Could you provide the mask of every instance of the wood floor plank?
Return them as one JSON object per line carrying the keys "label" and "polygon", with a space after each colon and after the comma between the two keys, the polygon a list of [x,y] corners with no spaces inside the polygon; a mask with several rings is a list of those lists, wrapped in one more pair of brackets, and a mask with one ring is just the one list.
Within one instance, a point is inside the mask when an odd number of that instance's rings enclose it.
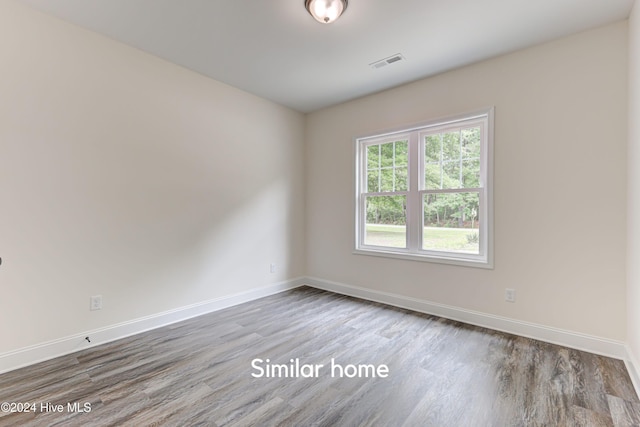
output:
{"label": "wood floor plank", "polygon": [[[305,287],[292,290],[0,375],[0,402],[30,402],[65,406],[64,412],[0,413],[0,426],[224,426],[595,426],[640,426],[640,404],[623,362],[617,360],[410,311]],[[332,361],[344,368],[348,365],[387,365],[388,376],[339,377],[340,370],[331,370]],[[284,366],[290,375],[255,378],[252,361],[257,359]],[[292,361],[302,364],[324,364],[316,378],[295,377]],[[83,414],[67,410],[67,404],[88,403],[92,411]]]}

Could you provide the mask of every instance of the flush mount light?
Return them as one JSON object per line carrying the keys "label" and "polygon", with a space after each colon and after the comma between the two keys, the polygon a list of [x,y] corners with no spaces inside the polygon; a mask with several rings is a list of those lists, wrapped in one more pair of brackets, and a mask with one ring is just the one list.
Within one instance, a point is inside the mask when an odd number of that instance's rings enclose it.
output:
{"label": "flush mount light", "polygon": [[339,18],[346,8],[348,4],[348,0],[305,0],[305,7],[307,10],[318,22],[326,24],[333,22],[338,18]]}

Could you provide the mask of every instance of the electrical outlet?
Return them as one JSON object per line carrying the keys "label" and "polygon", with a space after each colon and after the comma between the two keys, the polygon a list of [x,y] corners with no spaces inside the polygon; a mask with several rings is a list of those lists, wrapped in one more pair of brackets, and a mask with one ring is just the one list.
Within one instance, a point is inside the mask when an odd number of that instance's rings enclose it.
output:
{"label": "electrical outlet", "polygon": [[102,309],[102,295],[96,295],[90,297],[90,309],[91,311],[100,310]]}
{"label": "electrical outlet", "polygon": [[276,271],[276,265],[275,263],[271,263],[270,266],[270,273],[275,273]]}
{"label": "electrical outlet", "polygon": [[513,303],[516,301],[516,291],[517,290],[508,288],[506,289],[505,290],[505,301]]}

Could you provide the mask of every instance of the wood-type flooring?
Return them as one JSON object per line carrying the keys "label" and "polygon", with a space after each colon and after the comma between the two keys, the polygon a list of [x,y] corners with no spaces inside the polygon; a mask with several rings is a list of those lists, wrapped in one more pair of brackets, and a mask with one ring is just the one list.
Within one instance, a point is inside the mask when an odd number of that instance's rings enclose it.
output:
{"label": "wood-type flooring", "polygon": [[[439,426],[640,426],[640,403],[622,361],[435,317],[309,288],[302,287],[0,375],[0,400],[24,412],[0,412],[0,426]],[[302,365],[325,365],[315,373],[312,368],[288,369],[292,359]],[[331,369],[331,360],[353,378],[341,377],[337,366]],[[365,366],[362,377],[353,376],[359,364]],[[26,413],[23,404],[32,405]]]}

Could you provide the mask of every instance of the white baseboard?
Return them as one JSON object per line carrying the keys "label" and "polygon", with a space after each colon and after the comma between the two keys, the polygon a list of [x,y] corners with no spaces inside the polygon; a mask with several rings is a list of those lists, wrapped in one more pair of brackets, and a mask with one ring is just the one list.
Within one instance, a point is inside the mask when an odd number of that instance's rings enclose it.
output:
{"label": "white baseboard", "polygon": [[[301,286],[307,281],[303,278],[298,278],[214,299],[136,319],[102,328],[83,332],[78,334],[9,352],[0,355],[0,374],[95,346],[181,321],[288,290]],[[87,336],[91,338],[91,344],[85,340]]]}
{"label": "white baseboard", "polygon": [[[636,390],[640,396],[640,364],[624,343],[607,339],[469,310],[405,296],[309,277],[304,277],[278,283],[235,294],[206,301],[94,330],[87,331],[74,335],[5,353],[0,355],[0,374],[102,344],[243,303],[305,285],[312,287],[411,310],[543,341],[606,356],[624,360]],[[88,335],[92,339],[90,344],[85,339]]]}
{"label": "white baseboard", "polygon": [[635,355],[628,346],[626,347],[627,353],[627,358],[625,359],[625,363],[633,384],[637,395],[640,397],[640,365]]}
{"label": "white baseboard", "polygon": [[489,314],[446,305],[395,294],[309,277],[305,283],[309,286],[320,289],[416,311],[491,329],[509,333],[571,348],[585,351],[618,359],[627,360],[628,353],[624,342],[616,341],[532,323],[525,322]]}

